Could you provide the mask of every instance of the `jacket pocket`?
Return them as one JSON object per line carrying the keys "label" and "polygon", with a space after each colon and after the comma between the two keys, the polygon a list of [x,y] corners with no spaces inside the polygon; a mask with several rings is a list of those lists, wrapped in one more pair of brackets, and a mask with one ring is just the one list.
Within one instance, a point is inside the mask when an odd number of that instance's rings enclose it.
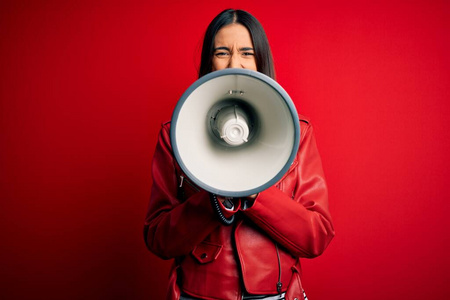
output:
{"label": "jacket pocket", "polygon": [[219,255],[223,247],[223,245],[210,242],[203,241],[203,242],[196,246],[192,252],[192,254],[197,261],[202,264],[205,264],[214,261]]}
{"label": "jacket pocket", "polygon": [[286,300],[303,300],[304,298],[303,293],[303,289],[301,281],[300,269],[299,262],[297,262],[297,264],[291,268],[292,270],[292,277],[288,286],[285,297]]}

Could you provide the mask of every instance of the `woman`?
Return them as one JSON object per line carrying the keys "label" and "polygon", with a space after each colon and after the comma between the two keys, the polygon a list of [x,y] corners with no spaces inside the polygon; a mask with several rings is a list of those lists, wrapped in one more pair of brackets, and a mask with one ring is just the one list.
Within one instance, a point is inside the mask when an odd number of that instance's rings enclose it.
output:
{"label": "woman", "polygon": [[[163,124],[159,137],[152,165],[153,184],[144,233],[147,246],[154,253],[164,259],[175,259],[169,282],[168,299],[306,299],[300,280],[300,257],[312,258],[321,254],[335,235],[328,209],[327,189],[312,127],[307,119],[300,115],[301,139],[297,156],[286,174],[276,185],[248,198],[229,200],[209,193],[195,186],[183,173],[174,158],[170,142],[170,123]],[[262,26],[251,14],[240,10],[225,10],[216,17],[207,28],[203,45],[199,77],[212,71],[228,68],[245,68],[258,71],[274,78],[274,69],[269,45]],[[235,220],[229,227],[218,218],[210,201],[211,197],[218,200],[220,212],[226,218]]]}

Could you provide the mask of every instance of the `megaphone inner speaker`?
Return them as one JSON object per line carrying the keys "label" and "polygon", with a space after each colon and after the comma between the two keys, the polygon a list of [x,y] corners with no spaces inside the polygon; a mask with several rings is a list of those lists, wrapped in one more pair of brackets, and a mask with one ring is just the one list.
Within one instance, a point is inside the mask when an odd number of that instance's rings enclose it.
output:
{"label": "megaphone inner speaker", "polygon": [[[176,159],[188,177],[205,190],[221,195],[236,197],[254,194],[276,183],[288,169],[296,154],[299,142],[299,130],[298,117],[294,106],[286,92],[268,77],[259,73],[243,72],[238,69],[228,69],[211,73],[200,79],[186,91],[178,103],[172,118],[171,140]],[[220,131],[230,129],[229,136]]]}
{"label": "megaphone inner speaker", "polygon": [[208,114],[209,124],[206,124],[211,134],[211,137],[216,139],[216,141],[226,147],[233,147],[244,146],[253,140],[258,131],[258,118],[254,109],[241,99],[234,98],[230,98],[225,100],[220,101],[211,108]]}

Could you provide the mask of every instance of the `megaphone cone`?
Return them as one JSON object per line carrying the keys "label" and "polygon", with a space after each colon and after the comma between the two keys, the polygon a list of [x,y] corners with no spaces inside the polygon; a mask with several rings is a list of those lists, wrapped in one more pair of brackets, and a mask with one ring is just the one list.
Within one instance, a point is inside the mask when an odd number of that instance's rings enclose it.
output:
{"label": "megaphone cone", "polygon": [[183,172],[197,185],[205,190],[215,194],[230,197],[244,197],[260,192],[275,184],[288,170],[297,152],[300,140],[300,127],[295,106],[286,91],[270,77],[255,71],[243,69],[224,69],[207,74],[196,81],[187,89],[178,102],[173,113],[171,125],[171,141],[174,155]]}

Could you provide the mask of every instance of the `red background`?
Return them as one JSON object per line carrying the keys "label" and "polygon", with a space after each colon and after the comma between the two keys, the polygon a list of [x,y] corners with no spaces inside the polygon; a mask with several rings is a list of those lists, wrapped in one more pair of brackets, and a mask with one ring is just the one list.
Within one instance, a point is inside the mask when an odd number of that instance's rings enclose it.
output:
{"label": "red background", "polygon": [[300,112],[312,118],[330,190],[330,204],[337,236],[322,257],[304,261],[304,285],[310,299],[442,299],[449,294],[449,267],[450,136],[448,132],[450,109],[449,98],[450,6],[448,1],[306,1],[194,1],[84,1],[3,1],[0,5],[0,134],[1,157],[0,247],[1,263],[0,297],[6,299],[163,299],[170,262],[161,260],[146,250],[142,236],[142,227],[151,185],[150,163],[160,123],[169,119],[178,98],[196,78],[202,34],[210,20],[225,7],[243,8],[254,14],[265,27],[272,47],[279,82],[293,98]]}

